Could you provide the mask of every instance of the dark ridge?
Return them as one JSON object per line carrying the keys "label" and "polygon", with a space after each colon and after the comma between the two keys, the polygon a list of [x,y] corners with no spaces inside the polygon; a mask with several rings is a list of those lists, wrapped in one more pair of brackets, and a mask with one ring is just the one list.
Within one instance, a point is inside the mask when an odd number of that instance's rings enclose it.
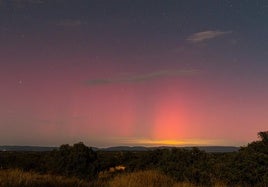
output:
{"label": "dark ridge", "polygon": [[41,152],[51,151],[55,149],[57,149],[57,147],[50,147],[34,146],[0,146],[0,151],[26,151]]}
{"label": "dark ridge", "polygon": [[[153,147],[133,146],[117,146],[113,147],[103,148],[91,147],[93,151],[108,151],[106,152],[117,151],[146,151],[158,149],[169,149],[176,148],[191,149],[194,147],[177,147],[167,146]],[[55,149],[58,149],[58,147],[51,147],[31,146],[0,146],[0,151],[25,151],[42,152],[51,151]],[[239,147],[227,146],[197,146],[195,147],[203,151],[211,153],[218,153],[231,152],[235,152],[239,150]]]}
{"label": "dark ridge", "polygon": [[[187,149],[191,149],[194,147],[176,147],[168,146],[152,147],[134,146],[135,147],[127,146],[115,146],[117,147],[99,148],[94,147],[93,150],[96,151],[146,151],[158,149],[165,149],[180,148]],[[229,146],[197,146],[195,147],[205,152],[214,153],[235,152],[239,150],[239,147]]]}

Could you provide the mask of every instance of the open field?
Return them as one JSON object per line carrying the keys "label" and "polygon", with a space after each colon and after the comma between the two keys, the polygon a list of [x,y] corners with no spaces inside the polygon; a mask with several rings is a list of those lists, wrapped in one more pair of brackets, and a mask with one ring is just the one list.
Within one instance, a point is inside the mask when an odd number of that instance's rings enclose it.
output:
{"label": "open field", "polygon": [[57,176],[46,174],[41,175],[34,172],[24,172],[18,169],[10,169],[6,170],[0,170],[0,187],[57,187],[55,186],[64,187],[84,187],[89,186],[89,183],[84,180],[81,180],[73,177],[69,178],[61,176]]}
{"label": "open field", "polygon": [[[77,178],[73,177],[71,178],[46,174],[41,175],[33,172],[24,172],[18,169],[12,169],[14,170],[8,169],[10,170],[0,170],[0,187],[61,187],[87,187],[91,186],[98,187],[96,186],[105,187],[139,187],[143,186],[150,187],[196,187],[198,186],[187,182],[177,182],[170,177],[160,172],[154,170],[142,171],[137,172],[120,174],[116,176],[106,180],[101,180],[91,181],[81,180]],[[212,186],[222,187],[226,186],[219,183]]]}

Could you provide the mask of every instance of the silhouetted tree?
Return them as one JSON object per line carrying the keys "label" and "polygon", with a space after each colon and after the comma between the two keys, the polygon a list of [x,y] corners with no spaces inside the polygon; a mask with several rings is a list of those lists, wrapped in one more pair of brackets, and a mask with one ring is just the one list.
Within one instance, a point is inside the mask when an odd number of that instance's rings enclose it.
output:
{"label": "silhouetted tree", "polygon": [[262,131],[264,132],[260,132],[259,131],[258,136],[261,140],[263,142],[268,143],[268,131]]}
{"label": "silhouetted tree", "polygon": [[54,173],[66,175],[71,176],[76,176],[82,178],[91,178],[95,176],[97,172],[97,157],[95,152],[90,148],[86,146],[81,142],[71,146],[67,144],[63,145],[57,150],[52,151],[50,155],[47,158],[47,170],[52,172]]}

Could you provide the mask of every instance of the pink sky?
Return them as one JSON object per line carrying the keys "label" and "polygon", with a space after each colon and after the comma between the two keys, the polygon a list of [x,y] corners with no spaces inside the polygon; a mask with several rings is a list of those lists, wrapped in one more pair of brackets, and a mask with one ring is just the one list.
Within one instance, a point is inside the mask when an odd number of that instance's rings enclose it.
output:
{"label": "pink sky", "polygon": [[[60,71],[53,72],[53,70],[44,69],[34,72],[30,69],[18,70],[18,72],[2,72],[1,77],[6,88],[0,93],[1,98],[6,98],[2,101],[1,112],[1,132],[5,132],[1,137],[2,144],[56,145],[81,141],[93,146],[134,145],[170,144],[181,145],[243,145],[255,139],[257,131],[264,130],[268,121],[265,112],[268,108],[267,102],[264,94],[249,90],[245,87],[236,88],[233,83],[221,85],[220,80],[209,80],[208,72],[202,71],[187,74],[165,75],[146,80],[129,82],[121,80],[105,84],[89,84],[85,81],[104,77],[108,79],[128,79],[124,77],[155,75],[162,70],[154,70],[154,72],[144,71],[140,73],[121,75],[120,71],[111,69],[99,70],[96,65],[80,70],[68,67]],[[173,69],[166,69],[167,72],[173,72]]]}
{"label": "pink sky", "polygon": [[32,145],[57,146],[68,143],[72,144],[81,141],[90,146],[104,147],[118,145],[143,145],[147,146],[158,145],[231,145],[240,146],[256,140],[258,131],[267,131],[268,121],[267,113],[268,109],[268,76],[267,7],[265,2],[249,1],[242,3],[238,1],[211,1],[207,3],[200,1],[158,1],[152,0],[140,1],[112,0],[102,1],[95,0],[87,1],[51,1],[41,0],[37,3],[32,0],[0,0],[0,145]]}

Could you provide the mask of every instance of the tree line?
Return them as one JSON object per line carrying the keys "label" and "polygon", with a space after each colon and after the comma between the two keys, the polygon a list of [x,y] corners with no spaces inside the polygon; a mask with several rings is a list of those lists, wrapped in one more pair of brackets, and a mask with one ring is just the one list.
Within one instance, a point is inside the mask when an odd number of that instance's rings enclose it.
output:
{"label": "tree line", "polygon": [[158,170],[163,172],[178,181],[185,181],[197,184],[206,185],[214,184],[217,180],[229,185],[256,186],[268,186],[268,132],[258,132],[259,140],[250,143],[246,146],[240,148],[238,152],[226,153],[207,153],[196,148],[188,149],[179,148],[163,149],[136,152],[132,151],[118,151],[112,152],[94,151],[82,143],[78,143],[73,145],[61,145],[60,148],[49,152],[0,152],[0,165],[1,169],[18,168],[27,171],[35,171],[41,173],[47,173],[68,176],[74,176],[83,179],[96,179],[100,172],[109,171],[109,168],[121,165],[126,167],[125,172],[130,172],[144,170]]}

